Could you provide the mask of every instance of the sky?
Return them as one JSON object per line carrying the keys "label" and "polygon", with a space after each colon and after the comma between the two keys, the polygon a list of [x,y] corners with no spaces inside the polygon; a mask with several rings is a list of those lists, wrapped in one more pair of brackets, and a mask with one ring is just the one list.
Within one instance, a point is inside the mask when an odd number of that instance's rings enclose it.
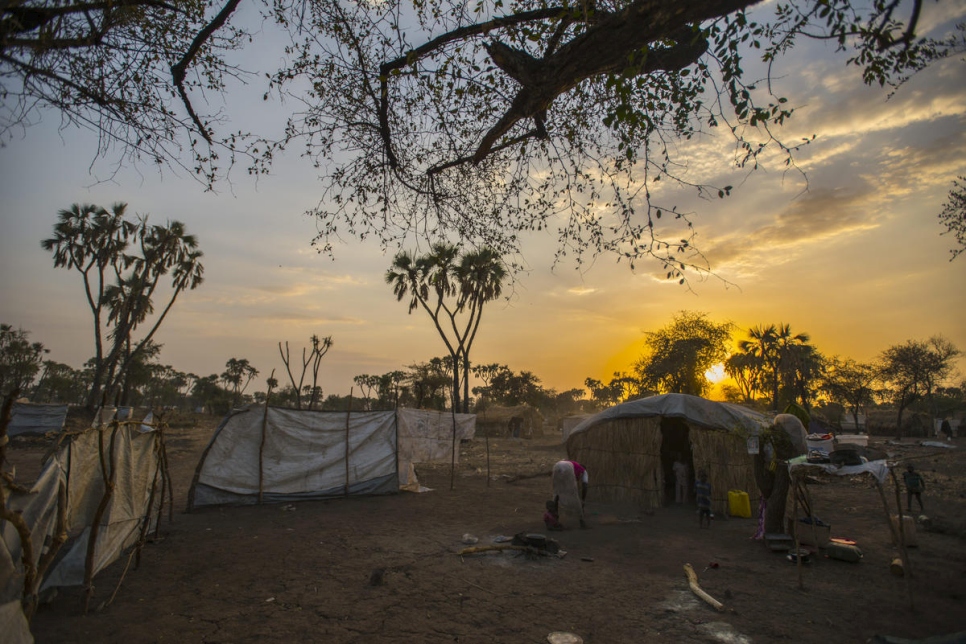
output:
{"label": "sky", "polygon": [[[509,299],[488,303],[471,357],[476,364],[497,363],[534,373],[545,387],[560,391],[581,387],[587,377],[608,381],[616,371],[629,371],[642,352],[644,334],[668,324],[679,310],[703,312],[715,321],[732,321],[743,332],[753,325],[787,323],[795,333],[806,332],[822,354],[870,361],[891,345],[942,335],[966,352],[966,255],[949,262],[953,240],[942,233],[937,217],[955,176],[966,175],[966,60],[961,56],[933,66],[905,83],[890,99],[886,90],[864,86],[856,71],[821,46],[808,44],[782,63],[778,89],[797,109],[781,136],[788,139],[817,137],[796,156],[801,173],[772,161],[754,172],[734,169],[734,146],[723,136],[703,137],[680,145],[689,178],[736,187],[731,198],[704,201],[685,191],[660,195],[694,214],[698,243],[713,266],[714,276],[692,278],[689,289],[661,279],[660,265],[643,262],[634,270],[606,255],[584,265],[553,264],[554,236],[538,234],[524,241],[527,269],[508,289]],[[296,362],[313,334],[332,337],[334,344],[322,363],[320,382],[325,394],[349,394],[354,375],[387,373],[447,353],[428,316],[397,301],[383,279],[393,253],[347,238],[331,259],[310,246],[316,228],[305,212],[320,203],[321,185],[310,162],[282,156],[271,175],[254,180],[240,172],[208,193],[192,178],[152,167],[115,167],[110,159],[96,159],[97,138],[88,132],[60,128],[59,115],[50,113],[0,148],[0,322],[23,328],[50,350],[49,359],[79,367],[93,354],[92,322],[78,274],[57,268],[39,242],[51,235],[57,212],[75,203],[129,203],[129,212],[149,214],[153,221],[180,220],[197,236],[204,254],[205,284],[182,295],[157,336],[163,363],[201,376],[222,373],[229,358],[246,358],[261,374],[249,390],[263,390],[271,370],[285,383],[278,344],[288,342]],[[938,4],[947,17],[966,16],[966,0]],[[227,107],[244,117],[244,103],[228,99]],[[959,360],[959,377],[966,375],[966,360]]]}

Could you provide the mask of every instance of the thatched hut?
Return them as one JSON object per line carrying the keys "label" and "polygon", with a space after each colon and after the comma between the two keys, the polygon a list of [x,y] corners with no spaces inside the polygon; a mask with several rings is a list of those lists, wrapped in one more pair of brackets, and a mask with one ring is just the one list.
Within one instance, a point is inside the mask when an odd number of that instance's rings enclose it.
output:
{"label": "thatched hut", "polygon": [[[897,417],[897,410],[893,408],[883,408],[869,411],[867,415],[867,430],[870,435],[896,436],[898,432],[896,421]],[[907,410],[903,415],[902,434],[908,437],[929,437],[933,435],[933,420],[930,414],[918,411]]]}
{"label": "thatched hut", "polygon": [[633,502],[649,510],[674,501],[674,479],[671,465],[679,454],[691,467],[691,472],[706,470],[712,487],[713,512],[725,516],[728,506],[728,491],[734,490],[746,491],[754,500],[756,487],[752,452],[756,449],[757,439],[773,422],[773,418],[734,404],[714,402],[698,397],[681,394],[666,394],[628,402],[608,409],[589,418],[573,429],[566,443],[568,456],[586,466],[591,476],[590,498],[607,502]]}
{"label": "thatched hut", "polygon": [[510,407],[490,406],[476,412],[476,436],[524,438],[529,439],[543,434],[544,418],[538,410],[527,405],[521,405]]}

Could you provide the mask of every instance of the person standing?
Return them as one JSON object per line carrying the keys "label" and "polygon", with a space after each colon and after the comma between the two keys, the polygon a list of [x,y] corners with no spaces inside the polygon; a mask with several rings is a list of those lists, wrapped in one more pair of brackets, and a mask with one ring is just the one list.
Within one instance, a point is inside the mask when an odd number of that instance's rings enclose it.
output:
{"label": "person standing", "polygon": [[576,461],[568,460],[560,460],[553,466],[552,475],[553,501],[561,514],[567,513],[577,516],[581,527],[586,528],[583,509],[589,484],[589,476],[585,467]]}
{"label": "person standing", "polygon": [[713,517],[711,498],[712,490],[705,471],[701,470],[698,474],[695,484],[695,493],[698,507],[699,523],[699,527],[706,527],[710,528]]}
{"label": "person standing", "polygon": [[915,470],[914,465],[908,464],[906,472],[903,473],[903,481],[905,485],[907,493],[907,511],[911,513],[911,505],[913,496],[917,500],[921,513],[924,509],[921,494],[925,488],[924,478]]}
{"label": "person standing", "polygon": [[680,453],[678,453],[672,466],[672,470],[675,478],[675,503],[682,504],[687,501],[690,481],[690,469],[687,463],[685,463]]}
{"label": "person standing", "polygon": [[941,435],[945,438],[943,439],[948,442],[952,440],[952,430],[951,425],[948,419],[944,418],[941,424],[940,431]]}

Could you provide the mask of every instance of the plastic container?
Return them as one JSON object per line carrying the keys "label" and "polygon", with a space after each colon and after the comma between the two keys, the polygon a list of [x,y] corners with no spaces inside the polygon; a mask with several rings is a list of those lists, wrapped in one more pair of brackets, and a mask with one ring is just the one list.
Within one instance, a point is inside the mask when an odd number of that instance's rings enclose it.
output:
{"label": "plastic container", "polygon": [[807,446],[808,461],[827,461],[834,448],[834,437],[830,434],[810,434],[806,438]]}
{"label": "plastic container", "polygon": [[751,512],[750,501],[748,493],[740,490],[730,490],[728,493],[729,509],[729,514],[734,517],[747,518],[751,518]]}

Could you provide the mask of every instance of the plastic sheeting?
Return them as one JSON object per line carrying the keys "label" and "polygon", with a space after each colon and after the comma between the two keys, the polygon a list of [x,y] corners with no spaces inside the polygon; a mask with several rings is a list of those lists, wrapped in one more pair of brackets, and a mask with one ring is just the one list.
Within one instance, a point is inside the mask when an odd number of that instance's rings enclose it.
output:
{"label": "plastic sheeting", "polygon": [[[350,495],[392,493],[409,482],[410,463],[452,459],[453,415],[440,412],[407,410],[375,412],[333,412],[268,408],[253,406],[225,418],[214,434],[198,467],[197,479],[189,495],[189,509],[209,505],[258,503],[261,462],[261,495],[264,502],[284,502]],[[472,438],[475,426],[475,416],[456,414],[456,445],[463,438]]]}
{"label": "plastic sheeting", "polygon": [[[122,425],[115,434],[113,459],[115,488],[100,522],[97,533],[93,572],[94,576],[116,560],[123,551],[136,543],[144,520],[151,514],[148,507],[152,488],[159,474],[158,435],[140,431],[140,426]],[[71,536],[77,535],[69,545],[67,552],[45,579],[43,588],[83,584],[88,542],[94,518],[105,491],[99,456],[101,449],[98,433],[103,432],[103,450],[106,463],[110,463],[110,447],[112,426],[99,430],[89,431],[75,438],[68,446],[66,455],[58,454],[58,461],[66,472],[68,495],[67,529]],[[160,482],[155,501],[160,502]]]}
{"label": "plastic sheeting", "polygon": [[607,409],[583,421],[570,432],[570,436],[585,431],[598,424],[613,419],[661,416],[681,418],[689,423],[713,429],[741,430],[744,435],[756,436],[773,424],[773,418],[731,403],[717,402],[685,394],[665,394],[627,402]]}
{"label": "plastic sheeting", "polygon": [[[98,507],[104,498],[105,486],[101,470],[101,452],[110,469],[112,463],[115,488],[101,518],[94,552],[93,571],[94,575],[119,557],[125,549],[136,543],[142,526],[151,519],[150,495],[159,475],[159,436],[154,432],[143,432],[133,423],[90,430],[73,436],[49,459],[37,480],[27,493],[6,489],[8,508],[20,512],[31,531],[34,566],[39,562],[48,538],[53,536],[58,528],[58,515],[64,514],[66,532],[71,539],[42,582],[41,589],[56,586],[82,585],[84,581],[88,538]],[[30,642],[29,631],[25,640],[22,634],[25,619],[19,608],[24,590],[24,571],[22,563],[22,544],[14,526],[4,521],[0,549],[0,633],[13,634],[11,642]],[[159,488],[154,501],[159,502],[161,497]],[[114,437],[112,457],[111,452],[112,433]]]}
{"label": "plastic sheeting", "polygon": [[889,474],[889,466],[886,460],[876,460],[867,462],[860,465],[846,466],[838,466],[830,464],[812,463],[801,463],[789,464],[789,473],[794,476],[794,474],[800,471],[806,473],[810,470],[821,470],[834,475],[845,476],[851,476],[866,473],[872,474],[880,484],[884,483]]}
{"label": "plastic sheeting", "polygon": [[29,435],[42,435],[48,432],[59,432],[63,429],[69,406],[65,404],[49,404],[15,403],[12,408],[11,419],[8,429],[8,436]]}
{"label": "plastic sheeting", "polygon": [[[419,486],[412,463],[449,462],[453,458],[459,463],[460,441],[474,438],[476,416],[468,414],[456,414],[423,410],[401,409],[397,411],[399,487],[407,489]],[[454,452],[454,420],[455,422],[455,455]]]}

